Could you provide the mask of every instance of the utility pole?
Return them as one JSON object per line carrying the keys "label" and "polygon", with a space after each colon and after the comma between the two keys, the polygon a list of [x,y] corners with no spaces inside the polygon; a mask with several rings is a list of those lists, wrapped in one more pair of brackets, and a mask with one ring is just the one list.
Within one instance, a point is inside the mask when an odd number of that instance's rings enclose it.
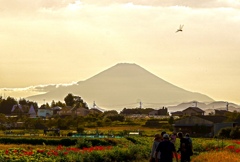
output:
{"label": "utility pole", "polygon": [[195,101],[192,103],[195,103],[195,107],[197,107],[197,103],[199,102]]}
{"label": "utility pole", "polygon": [[139,102],[140,105],[140,108],[142,108],[142,102],[140,100],[140,104]]}
{"label": "utility pole", "polygon": [[230,103],[226,102],[226,109],[228,112],[228,108],[229,104]]}

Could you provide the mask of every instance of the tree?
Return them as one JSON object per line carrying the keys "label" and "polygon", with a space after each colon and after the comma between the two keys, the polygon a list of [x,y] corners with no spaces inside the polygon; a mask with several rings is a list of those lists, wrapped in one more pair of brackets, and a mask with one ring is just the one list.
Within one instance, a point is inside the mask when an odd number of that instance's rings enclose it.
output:
{"label": "tree", "polygon": [[46,128],[46,126],[44,120],[41,118],[35,118],[34,120],[34,124],[33,125],[34,129],[42,129]]}
{"label": "tree", "polygon": [[0,104],[0,113],[6,114],[10,114],[13,106],[17,104],[17,102],[14,98],[8,97],[6,98],[8,99],[3,99],[1,103]]}
{"label": "tree", "polygon": [[220,129],[219,133],[218,134],[219,137],[224,138],[230,138],[230,134],[232,130],[232,128],[231,127],[228,127]]}
{"label": "tree", "polygon": [[236,126],[237,127],[232,128],[230,133],[230,137],[233,139],[239,139],[240,137],[240,127]]}
{"label": "tree", "polygon": [[170,116],[169,120],[168,118],[168,123],[172,125],[174,123],[174,119],[173,116]]}
{"label": "tree", "polygon": [[73,96],[70,92],[64,99],[65,102],[67,106],[70,106],[76,108],[84,108],[88,109],[87,103],[83,101],[81,97],[79,96]]}
{"label": "tree", "polygon": [[78,126],[77,131],[79,133],[84,133],[84,127],[82,126]]}
{"label": "tree", "polygon": [[240,113],[236,111],[232,112],[228,112],[227,115],[226,113],[227,119],[228,122],[232,122],[240,118]]}
{"label": "tree", "polygon": [[6,116],[5,115],[5,114],[0,113],[0,123],[5,123],[7,120]]}
{"label": "tree", "polygon": [[63,107],[67,106],[65,105],[67,104],[60,102],[62,101],[58,101],[57,103],[56,101],[56,106]]}
{"label": "tree", "polygon": [[56,104],[54,100],[52,100],[51,105],[52,108],[56,106]]}
{"label": "tree", "polygon": [[112,115],[105,117],[111,120],[112,121],[118,121],[123,122],[125,119],[126,118],[122,115],[117,115],[119,114],[115,115]]}
{"label": "tree", "polygon": [[36,119],[25,117],[23,117],[22,120],[24,123],[23,125],[25,129],[33,129],[34,127],[34,120]]}
{"label": "tree", "polygon": [[24,99],[21,99],[17,102],[21,105],[27,105],[28,103],[28,101],[27,100],[23,98]]}
{"label": "tree", "polygon": [[64,99],[65,102],[67,106],[73,106],[75,102],[74,101],[74,97],[70,92]]}
{"label": "tree", "polygon": [[46,108],[50,108],[50,106],[47,102],[45,105]]}
{"label": "tree", "polygon": [[118,115],[118,112],[115,110],[110,110],[108,111],[104,111],[103,116],[116,115]]}
{"label": "tree", "polygon": [[55,119],[56,121],[56,125],[55,126],[60,129],[69,129],[69,126],[67,122],[63,119],[61,118]]}
{"label": "tree", "polygon": [[82,116],[78,116],[74,118],[74,123],[73,124],[75,125],[77,132],[79,129],[79,128],[83,127],[84,123],[84,117]]}

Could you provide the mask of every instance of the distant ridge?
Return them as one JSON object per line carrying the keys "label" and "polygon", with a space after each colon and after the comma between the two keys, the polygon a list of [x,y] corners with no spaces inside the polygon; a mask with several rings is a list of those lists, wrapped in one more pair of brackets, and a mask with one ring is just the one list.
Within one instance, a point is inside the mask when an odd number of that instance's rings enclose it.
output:
{"label": "distant ridge", "polygon": [[44,98],[47,101],[53,101],[51,100],[59,101],[63,101],[64,97],[69,93],[80,96],[89,103],[92,103],[94,100],[101,108],[108,109],[122,110],[125,107],[136,107],[138,106],[137,102],[143,101],[144,107],[160,107],[164,105],[175,104],[192,101],[194,100],[202,102],[213,102],[214,100],[207,96],[199,93],[187,91],[168,82],[151,73],[138,65],[134,64],[124,63],[119,63],[112,67],[103,71],[88,79],[84,81],[80,81],[73,85],[65,86],[51,87],[47,93],[28,97],[30,99],[36,101],[43,101]]}
{"label": "distant ridge", "polygon": [[[177,105],[172,106],[168,106],[169,111],[173,112],[176,111],[183,110],[189,107],[196,107],[200,108],[205,111],[208,112],[208,111],[212,111],[216,109],[217,110],[226,110],[227,101],[226,103],[226,101],[216,101],[208,103],[193,101],[189,101],[191,102],[187,102],[181,103]],[[233,111],[237,111],[240,112],[240,106],[236,104],[232,103],[228,103],[228,111],[233,112]],[[206,114],[208,114],[207,112]]]}

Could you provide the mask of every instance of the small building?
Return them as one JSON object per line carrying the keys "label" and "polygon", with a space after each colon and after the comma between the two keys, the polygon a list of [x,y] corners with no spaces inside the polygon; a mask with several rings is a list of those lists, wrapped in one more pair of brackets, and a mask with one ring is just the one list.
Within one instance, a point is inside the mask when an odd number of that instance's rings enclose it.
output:
{"label": "small building", "polygon": [[38,117],[44,117],[42,118],[51,117],[53,114],[53,110],[50,108],[48,108],[44,105],[42,106],[38,109]]}
{"label": "small building", "polygon": [[181,111],[177,111],[175,112],[171,112],[171,116],[175,116],[182,117],[183,116],[183,112]]}
{"label": "small building", "polygon": [[72,107],[74,108],[70,107],[63,107],[61,110],[57,111],[57,113],[58,115],[63,117],[68,116],[85,116],[89,114],[90,112],[90,110],[85,108],[79,107],[81,108]]}
{"label": "small building", "polygon": [[204,115],[204,111],[201,109],[197,107],[188,107],[188,108],[182,111],[183,115],[183,116],[187,116],[200,115]]}
{"label": "small building", "polygon": [[36,118],[37,114],[32,104],[28,112],[30,118]]}
{"label": "small building", "polygon": [[200,115],[204,115],[204,111],[201,109],[197,107],[189,107],[181,111],[171,112],[171,115],[174,116],[182,117],[183,116],[189,116]]}
{"label": "small building", "polygon": [[206,136],[211,137],[217,135],[219,130],[222,128],[229,127],[234,127],[236,123],[232,122],[228,122],[230,123],[224,122],[226,119],[226,117],[224,116],[205,116],[202,115],[198,116],[189,116],[179,120],[176,120],[174,124],[173,123],[174,131],[178,132],[180,131],[184,133],[189,133],[193,135],[200,136]]}
{"label": "small building", "polygon": [[102,109],[98,106],[97,105],[95,102],[94,100],[93,105],[90,109],[90,113],[93,114],[102,114],[104,110]]}
{"label": "small building", "polygon": [[79,116],[85,116],[89,114],[90,112],[90,110],[85,108],[78,108],[74,110],[72,109],[71,109],[74,114],[74,115]]}
{"label": "small building", "polygon": [[157,110],[150,111],[148,114],[150,116],[154,116],[159,115],[163,116],[170,115],[168,113],[168,109],[165,107],[162,108]]}
{"label": "small building", "polygon": [[222,116],[224,116],[228,113],[230,112],[227,110],[219,110],[215,109],[214,112],[215,110],[215,115]]}
{"label": "small building", "polygon": [[11,110],[11,116],[16,116],[14,115],[18,116],[22,115],[26,115],[27,113],[27,112],[23,110],[25,110],[22,105],[18,104],[17,104],[13,106]]}
{"label": "small building", "polygon": [[71,111],[71,107],[63,107],[61,110],[56,112],[59,116],[64,116],[62,117],[68,116],[72,116],[73,112]]}
{"label": "small building", "polygon": [[158,110],[154,110],[150,112],[149,111],[149,116],[159,115],[158,114]]}
{"label": "small building", "polygon": [[17,105],[15,105],[12,107],[10,116],[23,116],[36,117],[36,112],[33,106],[34,105],[31,105],[30,109],[28,105],[15,104]]}
{"label": "small building", "polygon": [[162,107],[164,108],[158,109],[158,115],[169,115],[168,112],[168,111],[167,107]]}
{"label": "small building", "polygon": [[100,110],[95,108],[91,108],[90,111],[91,114],[101,114],[104,113]]}
{"label": "small building", "polygon": [[61,111],[62,108],[58,106],[53,107],[51,108],[53,111],[53,115],[57,114],[58,111]]}

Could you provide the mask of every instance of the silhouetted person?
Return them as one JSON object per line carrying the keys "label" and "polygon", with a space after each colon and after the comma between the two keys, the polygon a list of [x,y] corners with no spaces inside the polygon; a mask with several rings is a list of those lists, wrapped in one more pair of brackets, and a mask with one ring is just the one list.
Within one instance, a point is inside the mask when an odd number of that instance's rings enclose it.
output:
{"label": "silhouetted person", "polygon": [[181,153],[181,162],[190,162],[191,150],[191,148],[189,140],[183,137],[183,133],[181,132],[180,132],[177,134],[179,139],[180,139],[180,146],[178,151]]}
{"label": "silhouetted person", "polygon": [[193,154],[193,150],[192,139],[190,137],[189,133],[187,133],[186,132],[185,137],[189,142],[190,148],[190,156],[194,155]]}
{"label": "silhouetted person", "polygon": [[160,153],[158,153],[157,157],[155,157],[155,155],[156,149],[161,141],[161,135],[160,134],[156,134],[152,145],[152,148],[150,156],[150,160],[148,161],[153,162],[157,161],[154,159],[156,158],[158,159],[159,162],[160,158]]}
{"label": "silhouetted person", "polygon": [[[175,154],[176,160],[178,162],[178,159],[176,150],[174,145],[169,139],[169,135],[165,133],[163,136],[163,141],[159,143],[159,144],[156,150],[155,157],[157,157],[158,152],[160,152],[160,162],[173,162],[173,154]],[[156,161],[154,162],[158,162],[157,159],[155,159]]]}

